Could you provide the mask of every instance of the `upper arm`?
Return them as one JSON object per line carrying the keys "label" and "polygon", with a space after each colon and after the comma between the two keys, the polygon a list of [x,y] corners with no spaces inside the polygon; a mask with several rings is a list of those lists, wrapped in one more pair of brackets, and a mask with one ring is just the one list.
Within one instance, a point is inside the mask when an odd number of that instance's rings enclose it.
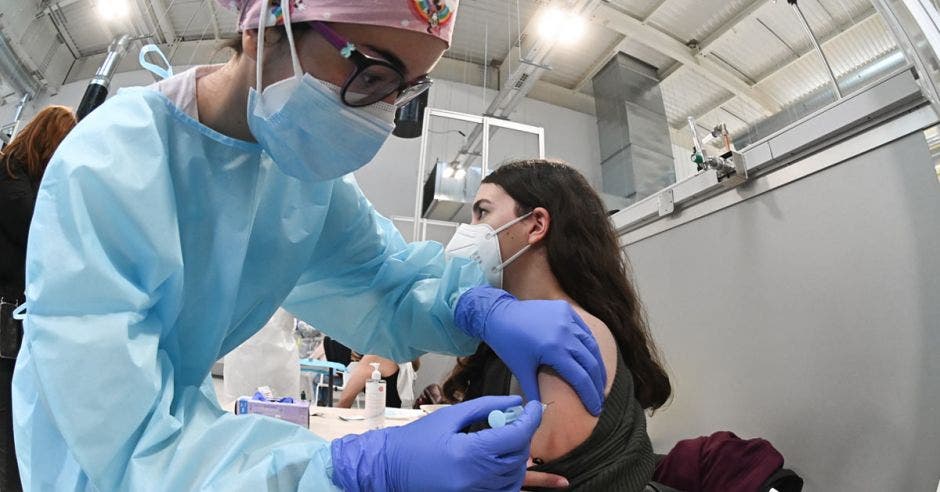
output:
{"label": "upper arm", "polygon": [[360,361],[359,367],[365,367],[369,377],[371,377],[372,369],[370,365],[372,363],[379,363],[379,370],[383,378],[389,377],[395,374],[399,369],[398,364],[392,360],[380,357],[376,355],[364,355]]}
{"label": "upper arm", "polygon": [[373,355],[364,355],[349,374],[339,406],[345,408],[350,408],[355,399],[358,395],[365,387],[366,382],[371,378],[372,370],[370,363],[379,363],[379,370],[383,379],[392,376],[398,369],[398,365],[393,361]]}
{"label": "upper arm", "polygon": [[[585,441],[591,435],[598,420],[586,410],[579,396],[567,382],[554,371],[548,368],[542,368],[537,376],[542,404],[550,404],[544,411],[541,423],[531,442],[531,456],[546,461],[554,460],[563,456]],[[612,386],[617,364],[617,352],[616,343],[608,328],[599,320],[576,308],[579,314],[589,326],[598,343],[608,376],[605,397],[609,392]]]}

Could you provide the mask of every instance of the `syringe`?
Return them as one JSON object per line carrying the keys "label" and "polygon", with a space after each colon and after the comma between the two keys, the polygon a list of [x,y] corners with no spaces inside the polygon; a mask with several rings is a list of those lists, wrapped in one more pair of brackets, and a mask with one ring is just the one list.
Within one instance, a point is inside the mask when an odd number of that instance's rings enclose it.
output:
{"label": "syringe", "polygon": [[[515,406],[509,408],[504,411],[496,410],[491,411],[488,417],[488,423],[491,428],[500,428],[514,421],[521,416],[524,410],[523,406]],[[550,402],[547,404],[542,404],[542,409],[543,411],[554,402]]]}

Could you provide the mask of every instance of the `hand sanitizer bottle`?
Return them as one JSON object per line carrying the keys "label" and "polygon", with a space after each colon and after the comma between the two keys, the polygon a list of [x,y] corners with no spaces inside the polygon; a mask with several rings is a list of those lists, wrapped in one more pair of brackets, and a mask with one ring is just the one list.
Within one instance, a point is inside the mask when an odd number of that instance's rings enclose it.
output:
{"label": "hand sanitizer bottle", "polygon": [[380,363],[371,363],[373,370],[371,377],[366,383],[365,400],[365,414],[366,424],[369,430],[384,428],[384,417],[386,402],[386,381],[381,379],[381,374],[379,370]]}

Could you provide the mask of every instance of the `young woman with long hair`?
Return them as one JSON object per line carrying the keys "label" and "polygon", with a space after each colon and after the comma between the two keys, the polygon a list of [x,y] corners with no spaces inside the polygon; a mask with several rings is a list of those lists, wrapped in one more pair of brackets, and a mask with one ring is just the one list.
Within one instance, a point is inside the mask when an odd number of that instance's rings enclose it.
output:
{"label": "young woman with long hair", "polygon": [[[484,179],[473,205],[473,224],[488,224],[499,239],[503,289],[522,300],[562,300],[569,301],[597,338],[608,376],[604,409],[598,418],[588,413],[568,384],[547,368],[538,375],[541,402],[550,403],[530,447],[535,466],[530,469],[564,475],[573,488],[585,490],[641,490],[652,475],[654,463],[643,410],[660,408],[670,397],[671,386],[652,339],[643,311],[603,203],[581,174],[568,165],[557,161],[531,160],[506,163]],[[451,401],[463,401],[486,395],[515,393],[510,372],[484,343],[473,356],[462,358],[443,387],[444,396]],[[538,330],[530,325],[519,329]]]}

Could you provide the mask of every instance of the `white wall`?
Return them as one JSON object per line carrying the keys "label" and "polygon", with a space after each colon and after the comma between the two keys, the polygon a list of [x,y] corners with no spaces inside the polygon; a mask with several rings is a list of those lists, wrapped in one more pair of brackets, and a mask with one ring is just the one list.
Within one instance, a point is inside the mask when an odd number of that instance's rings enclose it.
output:
{"label": "white wall", "polygon": [[940,189],[924,137],[919,132],[818,173],[629,246],[627,250],[654,335],[663,352],[674,386],[674,402],[650,418],[650,432],[656,451],[666,452],[679,440],[729,429],[744,438],[764,437],[777,446],[790,466],[804,477],[807,491],[934,491],[940,479],[940,351]]}
{"label": "white wall", "polygon": [[[601,182],[599,150],[596,121],[593,116],[537,101],[526,99],[511,119],[517,122],[545,128],[546,156],[566,160],[581,171],[592,185],[599,189]],[[406,140],[392,137],[381,150],[371,164],[355,174],[366,194],[381,213],[388,215],[413,216],[420,146],[420,138]],[[452,82],[440,81],[435,83],[429,102],[430,107],[480,115],[485,109],[482,102],[482,88]],[[496,91],[488,90],[488,97],[492,98]]]}

